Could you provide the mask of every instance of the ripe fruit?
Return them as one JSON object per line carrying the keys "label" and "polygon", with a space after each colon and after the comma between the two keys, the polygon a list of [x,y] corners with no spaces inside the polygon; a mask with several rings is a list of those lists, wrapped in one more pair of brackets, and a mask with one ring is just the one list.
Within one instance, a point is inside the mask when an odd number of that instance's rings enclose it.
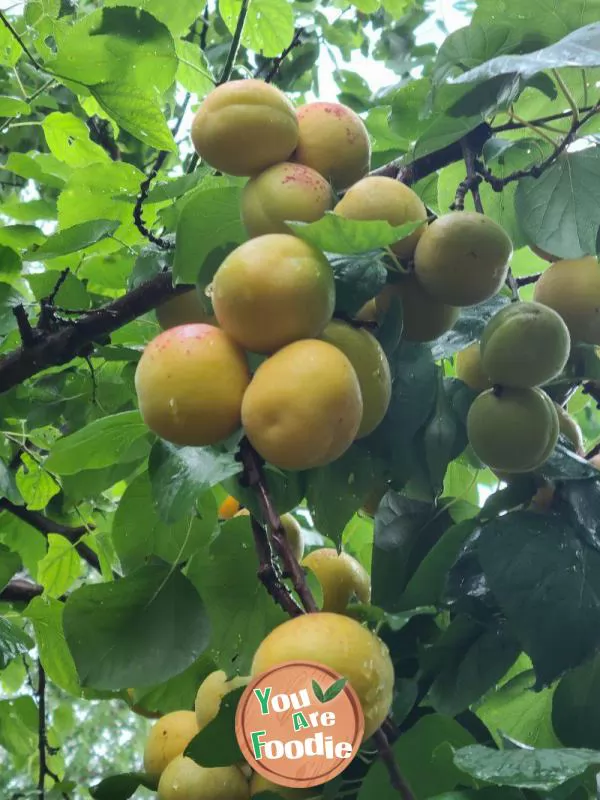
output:
{"label": "ripe fruit", "polygon": [[253,239],[241,245],[222,262],[213,279],[213,304],[220,326],[246,349],[258,353],[271,353],[294,341],[319,335],[331,318],[335,302],[335,288],[332,268],[323,254],[313,246],[290,234],[271,234]]}
{"label": "ripe fruit", "polygon": [[255,237],[271,233],[290,233],[285,221],[294,221],[313,222],[323,217],[326,211],[332,209],[333,199],[330,185],[318,172],[302,164],[282,163],[271,167],[249,181],[243,191],[241,201],[241,218],[249,236]]}
{"label": "ripe fruit", "polygon": [[337,348],[323,341],[310,339],[295,342],[282,349],[259,366],[244,396],[242,407],[242,422],[249,440],[263,458],[281,469],[302,470],[325,465],[341,456],[348,448],[356,436],[362,418],[363,408],[360,387],[356,373],[347,357]]}
{"label": "ripe fruit", "polygon": [[249,79],[232,81],[217,87],[204,99],[193,120],[191,134],[193,145],[198,155],[211,166],[230,175],[249,176],[256,174],[270,166],[288,159],[298,142],[298,123],[293,106],[284,94],[273,86],[258,80]]}
{"label": "ripe fruit", "polygon": [[323,340],[335,346],[345,354],[355,370],[360,386],[363,405],[363,413],[361,423],[356,438],[362,438],[372,432],[381,422],[387,411],[391,396],[391,376],[388,360],[379,342],[367,331],[340,321],[334,320],[328,324],[322,336]]}
{"label": "ripe fruit", "polygon": [[415,253],[415,266],[416,276],[427,292],[442,302],[456,306],[470,306],[486,300],[498,292],[505,280],[512,251],[512,243],[504,229],[491,219],[475,212],[452,212],[438,218],[427,228],[419,240]]}
{"label": "ripe fruit", "polygon": [[247,685],[249,679],[245,677],[234,677],[228,680],[225,671],[219,670],[211,673],[205,678],[198,689],[195,700],[195,713],[198,729],[202,730],[218,715],[223,698],[230,692],[236,689]]}
{"label": "ripe fruit", "polygon": [[[283,514],[280,518],[282,524],[291,550],[297,561],[301,560],[304,549],[304,543],[301,529],[298,523],[291,514]],[[243,509],[234,516],[245,516],[250,514],[249,510]]]}
{"label": "ripe fruit", "polygon": [[[333,212],[347,219],[360,220],[384,220],[395,226],[410,222],[428,219],[425,206],[417,194],[403,183],[388,177],[369,176],[352,185],[335,208]],[[407,237],[391,245],[391,249],[399,258],[407,259],[412,257],[418,241],[427,226],[423,225]]]}
{"label": "ripe fruit", "polygon": [[152,340],[145,349],[136,369],[135,383],[140,411],[146,425],[161,438],[182,445],[203,446],[217,443],[236,431],[240,424],[242,399],[249,382],[248,368],[244,352],[223,330],[204,324],[190,324],[167,330]]}
{"label": "ripe fruit", "polygon": [[189,743],[199,730],[194,712],[181,710],[169,713],[159,719],[151,728],[144,751],[144,769],[147,774],[158,779],[169,763],[183,752]]}
{"label": "ripe fruit", "polygon": [[369,574],[359,562],[347,553],[338,553],[335,548],[321,548],[311,552],[303,561],[303,565],[311,569],[318,579],[323,591],[323,598],[322,611],[343,613],[354,594],[360,603],[370,603],[371,583]]}
{"label": "ripe fruit", "polygon": [[376,305],[378,316],[387,313],[393,297],[397,298],[401,305],[403,325],[403,338],[408,341],[425,342],[434,340],[453,327],[459,315],[459,309],[442,303],[427,293],[413,275],[408,275],[395,283],[386,285],[376,299]]}
{"label": "ripe fruit", "polygon": [[368,173],[370,165],[370,141],[366,127],[358,115],[348,107],[337,103],[315,102],[304,105],[297,109],[297,117],[299,128],[298,144],[294,156],[294,160],[310,167],[318,172],[331,183],[336,190],[342,190],[353,184]]}
{"label": "ripe fruit", "polygon": [[382,641],[355,620],[343,615],[323,612],[302,615],[287,621],[277,627],[265,638],[256,651],[252,665],[252,676],[257,675],[277,665],[295,660],[315,661],[329,667],[346,677],[356,692],[361,703],[365,717],[365,739],[369,738],[380,726],[389,712],[393,694],[394,672],[388,649]]}
{"label": "ripe fruit", "polygon": [[488,390],[479,395],[473,402],[467,417],[467,432],[470,443],[477,456],[492,469],[514,473],[528,472],[535,469],[545,462],[556,445],[559,430],[558,415],[552,402],[542,390],[535,388],[504,388],[499,392]]}
{"label": "ripe fruit", "polygon": [[572,339],[593,344],[600,345],[600,265],[595,257],[589,256],[579,259],[558,261],[545,270],[535,286],[534,295],[535,300],[548,306],[560,314],[569,329]]}
{"label": "ripe fruit", "polygon": [[249,800],[249,789],[248,784],[240,769],[236,766],[206,768],[198,765],[190,758],[178,755],[165,770],[158,785],[158,800]]}
{"label": "ripe fruit", "polygon": [[544,384],[559,374],[566,364],[570,350],[570,337],[568,329],[560,316],[550,308],[535,302],[516,302],[504,307],[496,314],[485,327],[480,344],[482,370],[489,376],[492,383],[507,386],[526,388]]}
{"label": "ripe fruit", "polygon": [[250,783],[250,798],[265,792],[270,792],[275,796],[283,798],[283,800],[300,800],[300,798],[314,798],[318,795],[316,788],[308,789],[296,789],[280,786],[268,780],[258,773],[254,773],[251,778]]}
{"label": "ripe fruit", "polygon": [[238,500],[229,494],[218,508],[218,516],[220,520],[227,520],[237,515],[240,511],[240,504]]}
{"label": "ripe fruit", "polygon": [[574,418],[561,406],[555,403],[555,407],[557,411],[559,424],[559,432],[563,435],[572,443],[574,451],[580,456],[584,456],[584,442],[581,428]]}
{"label": "ripe fruit", "polygon": [[206,312],[202,306],[196,289],[194,288],[182,294],[177,295],[168,300],[156,308],[156,314],[157,320],[161,328],[165,330],[185,324],[196,323],[205,323],[214,325],[217,321],[214,317]]}
{"label": "ripe fruit", "polygon": [[492,387],[492,383],[482,368],[480,348],[479,342],[474,342],[465,349],[457,353],[455,362],[456,376],[472,389],[480,392]]}

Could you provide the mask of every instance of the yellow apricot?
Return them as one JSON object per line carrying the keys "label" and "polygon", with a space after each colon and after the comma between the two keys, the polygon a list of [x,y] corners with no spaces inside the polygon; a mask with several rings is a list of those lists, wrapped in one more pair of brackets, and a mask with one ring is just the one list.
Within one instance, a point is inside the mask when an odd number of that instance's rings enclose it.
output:
{"label": "yellow apricot", "polygon": [[265,460],[282,469],[302,470],[327,464],[341,456],[349,447],[356,435],[361,421],[363,408],[360,387],[356,373],[347,357],[337,347],[319,340],[302,340],[284,347],[259,366],[244,396],[242,407],[242,422],[249,440]]}
{"label": "yellow apricot", "polygon": [[429,225],[419,240],[414,257],[416,276],[426,291],[443,303],[461,307],[477,304],[496,294],[502,286],[505,280],[512,251],[512,243],[504,229],[490,218],[474,212],[458,211],[443,215]]}
{"label": "yellow apricot", "polygon": [[212,287],[213,306],[220,326],[248,351],[259,353],[271,353],[296,340],[320,335],[331,318],[335,303],[335,291],[333,271],[325,256],[313,246],[294,236],[286,234],[270,234],[246,241],[226,257],[215,274]]}
{"label": "yellow apricot", "polygon": [[557,261],[544,271],[535,286],[534,297],[536,301],[552,308],[562,317],[568,328],[573,339],[600,346],[600,266],[595,256],[588,256],[580,259]]}
{"label": "yellow apricot", "polygon": [[272,233],[290,233],[290,229],[284,221],[313,222],[319,220],[334,204],[330,185],[319,173],[307,166],[295,163],[282,163],[271,167],[249,181],[242,192],[241,205],[241,219],[250,237],[254,237]]}
{"label": "yellow apricot", "polygon": [[397,298],[401,305],[403,329],[403,338],[408,341],[425,342],[434,340],[452,328],[460,313],[458,308],[442,303],[427,293],[413,275],[408,275],[395,283],[386,285],[376,299],[377,314],[382,316],[388,312],[393,298]]}
{"label": "yellow apricot", "polygon": [[456,376],[472,389],[480,392],[492,387],[492,383],[482,368],[480,348],[479,342],[474,342],[463,350],[457,353],[455,362]]}
{"label": "yellow apricot", "polygon": [[320,548],[313,551],[303,559],[303,565],[311,569],[318,579],[323,591],[323,598],[322,611],[343,613],[354,595],[360,603],[369,603],[371,594],[371,582],[369,574],[357,560],[348,554],[343,552],[339,553],[335,548]]}
{"label": "yellow apricot", "polygon": [[147,774],[154,778],[158,779],[169,763],[178,756],[182,754],[189,743],[199,731],[194,712],[181,710],[169,713],[161,717],[151,728],[144,751],[144,769]]}
{"label": "yellow apricot", "polygon": [[342,190],[353,184],[368,173],[370,166],[370,142],[367,130],[361,119],[353,110],[342,104],[326,102],[312,102],[297,109],[299,132],[298,144],[293,157],[295,161],[310,167],[318,172],[331,183],[336,190]]}
{"label": "yellow apricot", "polygon": [[249,79],[228,82],[216,88],[204,99],[193,120],[191,134],[193,145],[198,155],[211,166],[230,175],[251,176],[274,164],[287,160],[296,147],[298,140],[298,124],[293,105],[280,90],[259,80]]}
{"label": "yellow apricot", "polygon": [[198,729],[201,730],[217,717],[224,697],[233,690],[247,685],[249,678],[239,676],[228,679],[224,670],[218,670],[211,673],[204,679],[197,691],[195,702],[195,712]]}
{"label": "yellow apricot", "polygon": [[386,645],[376,636],[353,619],[344,615],[323,612],[302,615],[287,621],[275,628],[260,644],[254,656],[251,669],[253,677],[275,666],[296,660],[317,662],[329,667],[348,679],[357,694],[364,713],[365,723],[364,739],[369,738],[380,726],[387,716],[391,705],[394,681],[393,665]]}
{"label": "yellow apricot", "polygon": [[323,340],[335,346],[345,354],[350,361],[357,375],[361,391],[363,406],[363,415],[356,439],[369,435],[380,424],[388,409],[391,397],[391,374],[388,360],[380,344],[368,331],[338,320],[334,320],[327,325],[322,335]]}
{"label": "yellow apricot", "polygon": [[226,520],[230,519],[235,516],[240,512],[240,504],[238,500],[229,494],[218,508],[218,515],[219,519]]}
{"label": "yellow apricot", "polygon": [[165,330],[185,324],[196,323],[203,323],[215,325],[217,319],[205,311],[201,304],[196,288],[193,288],[186,292],[175,296],[171,298],[156,308],[156,314],[157,320],[161,328]]}
{"label": "yellow apricot", "polygon": [[[427,219],[427,211],[421,199],[411,188],[392,178],[376,176],[369,176],[359,181],[349,188],[340,202],[335,206],[334,213],[348,219],[359,220],[384,220],[395,226],[410,222]],[[418,241],[427,226],[423,225],[407,237],[391,245],[391,249],[399,258],[408,259],[413,255]]]}
{"label": "yellow apricot", "polygon": [[217,443],[235,432],[240,426],[242,398],[249,382],[249,372],[244,352],[225,332],[212,326],[201,324],[191,324],[170,329],[160,334],[147,345],[138,364],[135,375],[135,384],[140,411],[146,425],[161,438],[180,445],[204,446]]}
{"label": "yellow apricot", "polygon": [[250,792],[247,780],[237,766],[216,767],[210,768],[201,767],[188,757],[179,756],[170,763],[161,777],[158,788],[158,800],[249,800]]}

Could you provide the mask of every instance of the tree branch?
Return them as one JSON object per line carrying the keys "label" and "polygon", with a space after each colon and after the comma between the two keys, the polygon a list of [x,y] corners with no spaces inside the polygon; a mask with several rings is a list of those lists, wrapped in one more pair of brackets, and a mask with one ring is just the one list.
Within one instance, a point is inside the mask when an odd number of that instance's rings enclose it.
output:
{"label": "tree branch", "polygon": [[44,590],[42,586],[29,580],[20,578],[13,578],[0,592],[0,601],[5,602],[28,602],[34,598],[43,594]]}
{"label": "tree branch", "polygon": [[301,46],[304,32],[304,28],[296,28],[293,38],[289,46],[283,50],[281,54],[272,60],[272,64],[264,79],[265,83],[271,83],[277,75],[281,66],[290,53],[297,47]]}
{"label": "tree branch", "polygon": [[518,278],[516,278],[516,282],[518,287],[526,286],[537,282],[543,273],[536,273],[531,275]]}
{"label": "tree branch", "polygon": [[292,617],[301,615],[305,612],[298,604],[281,580],[279,572],[273,560],[273,555],[267,533],[255,517],[251,515],[251,523],[259,562],[258,577],[274,600],[280,605],[282,609]]}
{"label": "tree branch", "polygon": [[415,796],[401,773],[393,752],[390,746],[387,736],[382,727],[375,733],[373,737],[381,758],[387,769],[390,777],[390,782],[392,786],[401,796],[405,800],[416,800]]}
{"label": "tree branch", "polygon": [[42,65],[37,60],[25,44],[23,40],[2,11],[0,11],[0,19],[5,27],[7,28],[10,33],[17,42],[34,67],[39,70],[43,70]]}
{"label": "tree branch", "polygon": [[243,31],[248,10],[250,0],[242,0],[238,18],[232,41],[222,73],[217,85],[221,85],[227,82],[230,78],[233,71],[241,42],[241,38]]}

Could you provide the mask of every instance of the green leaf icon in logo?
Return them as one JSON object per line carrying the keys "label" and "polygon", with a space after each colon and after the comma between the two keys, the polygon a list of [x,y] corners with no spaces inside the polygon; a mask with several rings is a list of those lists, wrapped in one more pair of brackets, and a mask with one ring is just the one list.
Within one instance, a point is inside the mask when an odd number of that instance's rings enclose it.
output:
{"label": "green leaf icon in logo", "polygon": [[341,678],[337,680],[324,692],[316,680],[312,680],[312,687],[316,698],[322,703],[326,703],[334,699],[341,693],[347,682],[347,678]]}

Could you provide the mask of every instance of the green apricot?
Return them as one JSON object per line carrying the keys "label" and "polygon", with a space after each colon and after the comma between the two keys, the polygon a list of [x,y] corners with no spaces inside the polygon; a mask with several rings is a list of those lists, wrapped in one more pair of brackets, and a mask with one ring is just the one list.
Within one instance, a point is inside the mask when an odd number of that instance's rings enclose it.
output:
{"label": "green apricot", "polygon": [[512,473],[522,473],[534,470],[546,461],[555,447],[559,432],[559,422],[556,408],[546,393],[537,388],[503,388],[486,390],[473,401],[467,417],[467,432],[470,444],[478,458],[492,469]]}
{"label": "green apricot", "polygon": [[567,327],[559,314],[552,309],[537,302],[517,302],[506,306],[491,319],[484,330],[480,344],[482,368],[493,383],[508,387],[527,388],[542,385],[553,379],[563,370],[570,353],[570,335]]}
{"label": "green apricot", "polygon": [[584,456],[584,445],[583,434],[581,428],[575,419],[561,406],[555,403],[555,406],[558,414],[560,431],[572,444],[575,452],[580,456]]}

